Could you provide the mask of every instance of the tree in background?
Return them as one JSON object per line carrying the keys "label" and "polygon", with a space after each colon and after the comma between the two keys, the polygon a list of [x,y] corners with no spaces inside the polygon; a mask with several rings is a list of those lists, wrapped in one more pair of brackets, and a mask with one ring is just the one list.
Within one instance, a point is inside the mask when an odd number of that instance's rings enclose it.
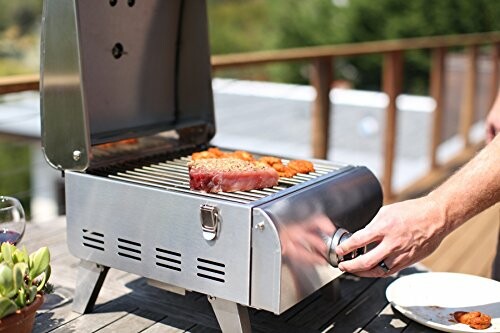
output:
{"label": "tree in background", "polygon": [[[405,38],[493,31],[500,30],[500,22],[494,14],[500,13],[500,1],[478,0],[415,0],[411,1],[391,0],[285,0],[279,1],[249,0],[243,1],[209,0],[210,10],[212,50],[214,54],[284,48]],[[380,56],[363,56],[336,60],[336,72],[339,76],[352,82],[357,88],[379,90],[381,66]],[[429,56],[427,51],[410,51],[405,56],[405,91],[425,93],[427,89],[427,82],[429,63]],[[265,72],[269,79],[278,81],[307,83],[307,72],[299,65],[281,65]]]}

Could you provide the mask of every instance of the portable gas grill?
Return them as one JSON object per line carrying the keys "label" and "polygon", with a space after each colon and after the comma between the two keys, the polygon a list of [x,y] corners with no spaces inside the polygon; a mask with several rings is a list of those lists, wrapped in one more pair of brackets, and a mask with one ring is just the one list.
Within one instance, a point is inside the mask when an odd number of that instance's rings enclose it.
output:
{"label": "portable gas grill", "polygon": [[[274,188],[228,193],[203,193],[190,190],[187,163],[192,152],[206,149],[215,133],[210,59],[205,2],[201,0],[45,0],[43,12],[41,87],[42,133],[44,154],[49,163],[65,175],[68,245],[72,254],[81,258],[73,310],[82,313],[91,311],[108,270],[111,267],[146,277],[152,285],[176,292],[195,291],[208,295],[222,330],[226,332],[251,331],[246,306],[280,314],[341,274],[335,266],[339,261],[363,253],[363,248],[342,259],[335,255],[335,247],[352,232],[365,226],[380,208],[382,200],[381,188],[373,174],[366,168],[314,160],[316,172],[282,179]],[[314,254],[314,246],[305,235],[319,238],[324,244],[324,264],[308,262],[307,257],[294,256],[291,247]]]}

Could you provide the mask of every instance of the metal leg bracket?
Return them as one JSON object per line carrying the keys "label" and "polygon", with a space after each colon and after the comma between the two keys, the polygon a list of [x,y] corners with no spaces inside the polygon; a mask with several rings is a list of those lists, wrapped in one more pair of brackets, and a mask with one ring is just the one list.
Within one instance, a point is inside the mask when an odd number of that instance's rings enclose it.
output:
{"label": "metal leg bracket", "polygon": [[223,333],[251,333],[251,326],[249,318],[248,311],[246,307],[237,303],[214,297],[208,295],[208,299],[214,311],[219,324],[221,329]]}
{"label": "metal leg bracket", "polygon": [[102,266],[92,262],[81,260],[79,266],[74,299],[72,306],[72,310],[81,314],[91,312],[94,306],[103,283],[107,274],[109,267]]}

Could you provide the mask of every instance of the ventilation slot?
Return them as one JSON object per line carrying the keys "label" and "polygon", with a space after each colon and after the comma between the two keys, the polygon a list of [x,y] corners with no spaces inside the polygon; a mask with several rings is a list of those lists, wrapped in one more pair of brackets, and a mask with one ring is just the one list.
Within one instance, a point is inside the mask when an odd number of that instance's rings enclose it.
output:
{"label": "ventilation slot", "polygon": [[137,242],[132,241],[120,238],[118,238],[118,255],[127,258],[135,260],[141,261],[141,244]]}
{"label": "ventilation slot", "polygon": [[181,253],[176,252],[160,248],[156,248],[156,265],[163,268],[172,270],[177,271],[181,271]]}
{"label": "ventilation slot", "polygon": [[197,276],[203,278],[223,283],[225,282],[225,264],[205,259],[201,258],[197,258],[198,263],[197,268]]}
{"label": "ventilation slot", "polygon": [[82,233],[83,243],[82,241],[83,246],[91,248],[102,251],[104,251],[104,235],[101,233],[90,231],[87,229],[82,229],[83,235]]}

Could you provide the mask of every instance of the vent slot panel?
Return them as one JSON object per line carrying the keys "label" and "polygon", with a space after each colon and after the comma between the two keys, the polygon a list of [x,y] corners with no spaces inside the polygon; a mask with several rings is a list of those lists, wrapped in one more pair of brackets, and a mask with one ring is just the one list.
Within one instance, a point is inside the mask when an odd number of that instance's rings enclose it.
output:
{"label": "vent slot panel", "polygon": [[96,250],[105,251],[104,244],[105,244],[104,239],[104,234],[86,229],[82,229],[82,245]]}
{"label": "vent slot panel", "polygon": [[122,257],[139,261],[141,261],[141,245],[140,243],[121,238],[117,238],[118,244],[118,250],[117,254]]}
{"label": "vent slot panel", "polygon": [[198,265],[197,266],[197,276],[201,278],[212,280],[217,282],[224,283],[225,281],[225,264],[202,258],[197,258]]}
{"label": "vent slot panel", "polygon": [[181,263],[182,265],[181,257],[181,253],[160,248],[157,247],[155,256],[156,260],[156,265],[163,268],[172,270],[181,272]]}

